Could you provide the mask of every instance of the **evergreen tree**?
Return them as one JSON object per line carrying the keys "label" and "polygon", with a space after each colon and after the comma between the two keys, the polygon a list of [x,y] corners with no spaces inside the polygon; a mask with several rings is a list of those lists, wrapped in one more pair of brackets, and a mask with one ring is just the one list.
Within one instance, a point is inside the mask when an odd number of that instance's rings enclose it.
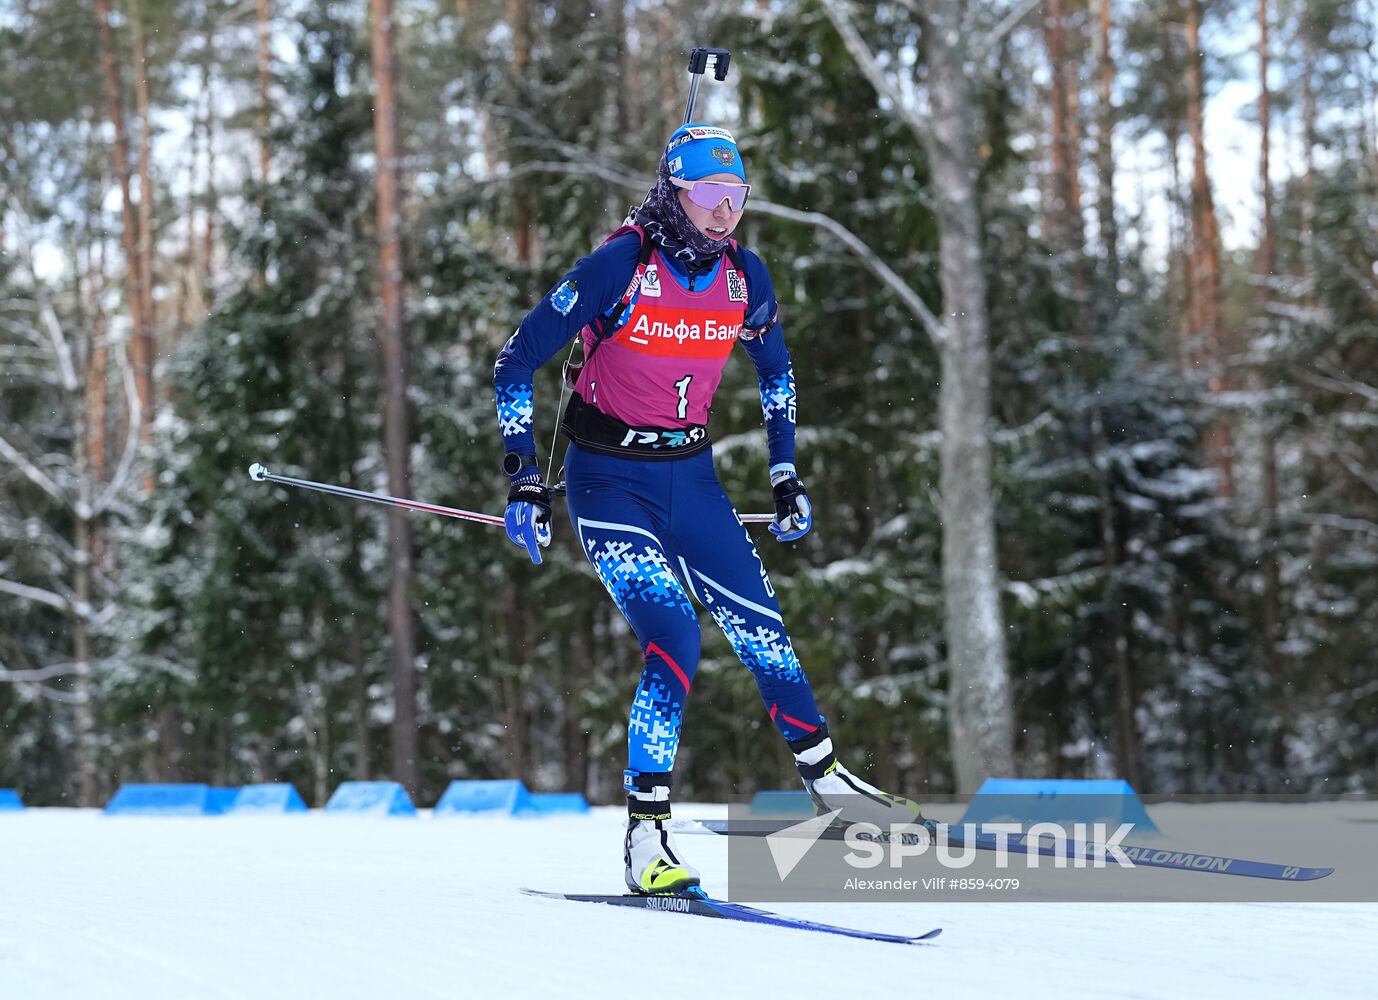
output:
{"label": "evergreen tree", "polygon": [[388,715],[388,703],[373,690],[382,631],[375,626],[383,556],[378,515],[310,495],[269,489],[248,481],[248,464],[261,460],[275,471],[369,489],[381,483],[374,332],[371,316],[371,183],[364,164],[372,140],[358,25],[334,10],[306,15],[295,38],[300,59],[281,82],[292,107],[291,142],[279,159],[280,178],[246,193],[259,211],[227,236],[241,275],[263,274],[222,297],[203,325],[186,339],[171,369],[174,416],[159,428],[155,489],[139,513],[144,527],[127,539],[138,612],[129,619],[130,670],[110,680],[105,695],[112,724],[158,733],[158,754],[148,763],[127,752],[114,763],[125,779],[150,770],[172,776],[295,780],[313,801],[329,793],[335,767],[366,768],[368,728]]}

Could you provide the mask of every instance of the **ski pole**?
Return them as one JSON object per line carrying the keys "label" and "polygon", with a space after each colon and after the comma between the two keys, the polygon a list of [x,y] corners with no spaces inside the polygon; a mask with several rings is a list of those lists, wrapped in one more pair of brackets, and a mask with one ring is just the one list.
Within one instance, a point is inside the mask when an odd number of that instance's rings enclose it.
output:
{"label": "ski pole", "polygon": [[[303,479],[273,474],[261,463],[254,463],[248,468],[249,477],[257,482],[269,482],[321,492],[336,496],[376,503],[499,526],[505,524],[502,516],[432,504]],[[740,520],[745,523],[768,523],[774,520],[774,514],[739,514]],[[561,482],[549,488],[552,495],[564,495],[566,489]]]}
{"label": "ski pole", "polygon": [[684,121],[688,125],[693,119],[693,114],[700,81],[707,68],[709,58],[714,59],[714,78],[720,82],[725,80],[730,62],[730,51],[722,48],[713,48],[697,47],[692,50],[688,70],[690,74],[690,88]]}
{"label": "ski pole", "polygon": [[312,490],[338,496],[419,511],[496,525],[504,525],[504,519],[500,516],[437,505],[308,480],[272,474],[263,464],[255,463],[249,467],[249,477],[258,482],[269,482]]}

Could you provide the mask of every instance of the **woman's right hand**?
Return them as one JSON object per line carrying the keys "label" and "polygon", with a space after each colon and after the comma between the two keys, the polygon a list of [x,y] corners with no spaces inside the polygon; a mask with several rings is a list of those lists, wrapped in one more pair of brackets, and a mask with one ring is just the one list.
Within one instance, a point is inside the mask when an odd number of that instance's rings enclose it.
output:
{"label": "woman's right hand", "polygon": [[523,475],[513,480],[508,496],[508,502],[504,517],[506,532],[512,542],[526,549],[533,563],[538,565],[543,562],[539,549],[549,545],[551,538],[551,512],[549,491],[538,470],[531,468]]}

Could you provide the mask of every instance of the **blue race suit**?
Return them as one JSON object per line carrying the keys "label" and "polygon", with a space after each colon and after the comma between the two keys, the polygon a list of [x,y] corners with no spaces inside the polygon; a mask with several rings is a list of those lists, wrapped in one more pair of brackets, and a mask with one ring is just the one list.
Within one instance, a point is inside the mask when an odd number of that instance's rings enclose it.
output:
{"label": "blue race suit", "polygon": [[[737,656],[751,671],[771,719],[788,741],[806,739],[824,723],[784,625],[775,593],[755,547],[719,483],[708,447],[683,458],[664,454],[621,454],[615,445],[625,425],[597,412],[596,417],[619,428],[603,446],[573,434],[564,462],[568,512],[583,551],[637,636],[646,660],[628,723],[628,788],[646,783],[667,784],[679,744],[685,702],[699,662],[701,637],[693,600],[706,609],[724,632]],[[624,296],[637,269],[641,238],[627,233],[613,238],[578,263],[526,318],[504,348],[495,368],[499,418],[507,450],[532,454],[532,373],[599,316],[606,316]],[[795,408],[793,376],[768,272],[754,253],[739,250],[747,288],[746,328],[769,327],[757,337],[740,340],[757,370],[772,467],[793,464]],[[717,281],[718,269],[731,265],[721,258],[707,273],[687,274],[677,262],[658,257],[659,282],[670,276],[688,291],[728,285]],[[633,331],[640,296],[636,293],[615,329]],[[597,410],[597,401],[579,401],[586,411]]]}

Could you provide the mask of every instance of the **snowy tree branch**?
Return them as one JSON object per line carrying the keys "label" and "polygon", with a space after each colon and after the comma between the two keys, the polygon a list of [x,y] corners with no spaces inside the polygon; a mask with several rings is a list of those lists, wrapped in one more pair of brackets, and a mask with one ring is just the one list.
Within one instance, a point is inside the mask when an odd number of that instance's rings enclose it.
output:
{"label": "snowy tree branch", "polygon": [[63,386],[68,392],[75,391],[79,384],[73,362],[71,349],[56,313],[52,306],[43,283],[38,276],[34,262],[32,244],[28,236],[32,224],[26,209],[12,194],[7,200],[8,210],[20,223],[15,229],[21,252],[28,269],[37,303],[37,310],[45,328],[60,372]]}
{"label": "snowy tree branch", "polygon": [[831,233],[853,251],[882,282],[898,295],[920,321],[935,346],[942,347],[946,339],[946,330],[916,292],[859,238],[843,225],[823,213],[796,210],[764,201],[753,202],[754,209],[765,214],[815,226]]}
{"label": "snowy tree branch", "polygon": [[1354,457],[1344,454],[1337,455],[1340,462],[1351,475],[1375,494],[1378,495],[1378,477],[1366,470]]}
{"label": "snowy tree branch", "polygon": [[1378,538],[1378,525],[1371,521],[1331,514],[1304,514],[1297,517],[1301,522],[1326,527],[1363,534]]}
{"label": "snowy tree branch", "polygon": [[57,359],[63,388],[68,392],[74,392],[79,388],[79,383],[73,362],[71,349],[56,313],[44,293],[42,297],[41,314]]}
{"label": "snowy tree branch", "polygon": [[879,94],[890,102],[896,115],[907,125],[921,144],[926,141],[928,125],[880,66],[874,55],[853,24],[849,12],[840,0],[821,0],[824,11],[863,74]]}
{"label": "snowy tree branch", "polygon": [[1346,395],[1358,395],[1374,403],[1378,403],[1378,388],[1366,384],[1352,379],[1341,377],[1333,377],[1315,372],[1301,370],[1298,374],[1301,380],[1318,388],[1322,388]]}
{"label": "snowy tree branch", "polygon": [[982,61],[992,53],[1001,40],[1013,30],[1030,12],[1041,7],[1046,0],[1024,0],[987,35],[973,46],[973,54],[977,61]]}
{"label": "snowy tree branch", "polygon": [[124,488],[130,477],[138,445],[139,421],[131,418],[138,413],[137,390],[134,374],[125,350],[121,344],[119,349],[113,352],[122,373],[127,411],[132,416],[127,422],[126,440],[116,471],[89,511],[78,513],[88,518],[95,518],[105,511]]}
{"label": "snowy tree branch", "polygon": [[62,663],[36,669],[10,670],[0,663],[0,682],[25,683],[38,683],[59,677],[88,674],[89,670],[85,663]]}
{"label": "snowy tree branch", "polygon": [[0,349],[0,360],[7,360],[12,362],[33,363],[43,361],[46,353],[33,348],[16,345],[2,345]]}
{"label": "snowy tree branch", "polygon": [[28,479],[51,497],[64,505],[69,505],[68,499],[57,484],[31,462],[2,435],[0,435],[0,456],[8,461]]}
{"label": "snowy tree branch", "polygon": [[35,603],[46,605],[65,612],[76,610],[71,602],[63,596],[52,591],[7,580],[0,579],[0,593],[8,594]]}
{"label": "snowy tree branch", "polygon": [[87,703],[87,698],[83,695],[71,692],[63,691],[40,684],[36,686],[42,696],[51,700],[66,704],[78,705]]}
{"label": "snowy tree branch", "polygon": [[0,317],[0,329],[4,329],[17,336],[21,337],[40,348],[44,348],[44,355],[46,356],[46,350],[42,333],[34,328],[30,323],[20,323],[6,317]]}

